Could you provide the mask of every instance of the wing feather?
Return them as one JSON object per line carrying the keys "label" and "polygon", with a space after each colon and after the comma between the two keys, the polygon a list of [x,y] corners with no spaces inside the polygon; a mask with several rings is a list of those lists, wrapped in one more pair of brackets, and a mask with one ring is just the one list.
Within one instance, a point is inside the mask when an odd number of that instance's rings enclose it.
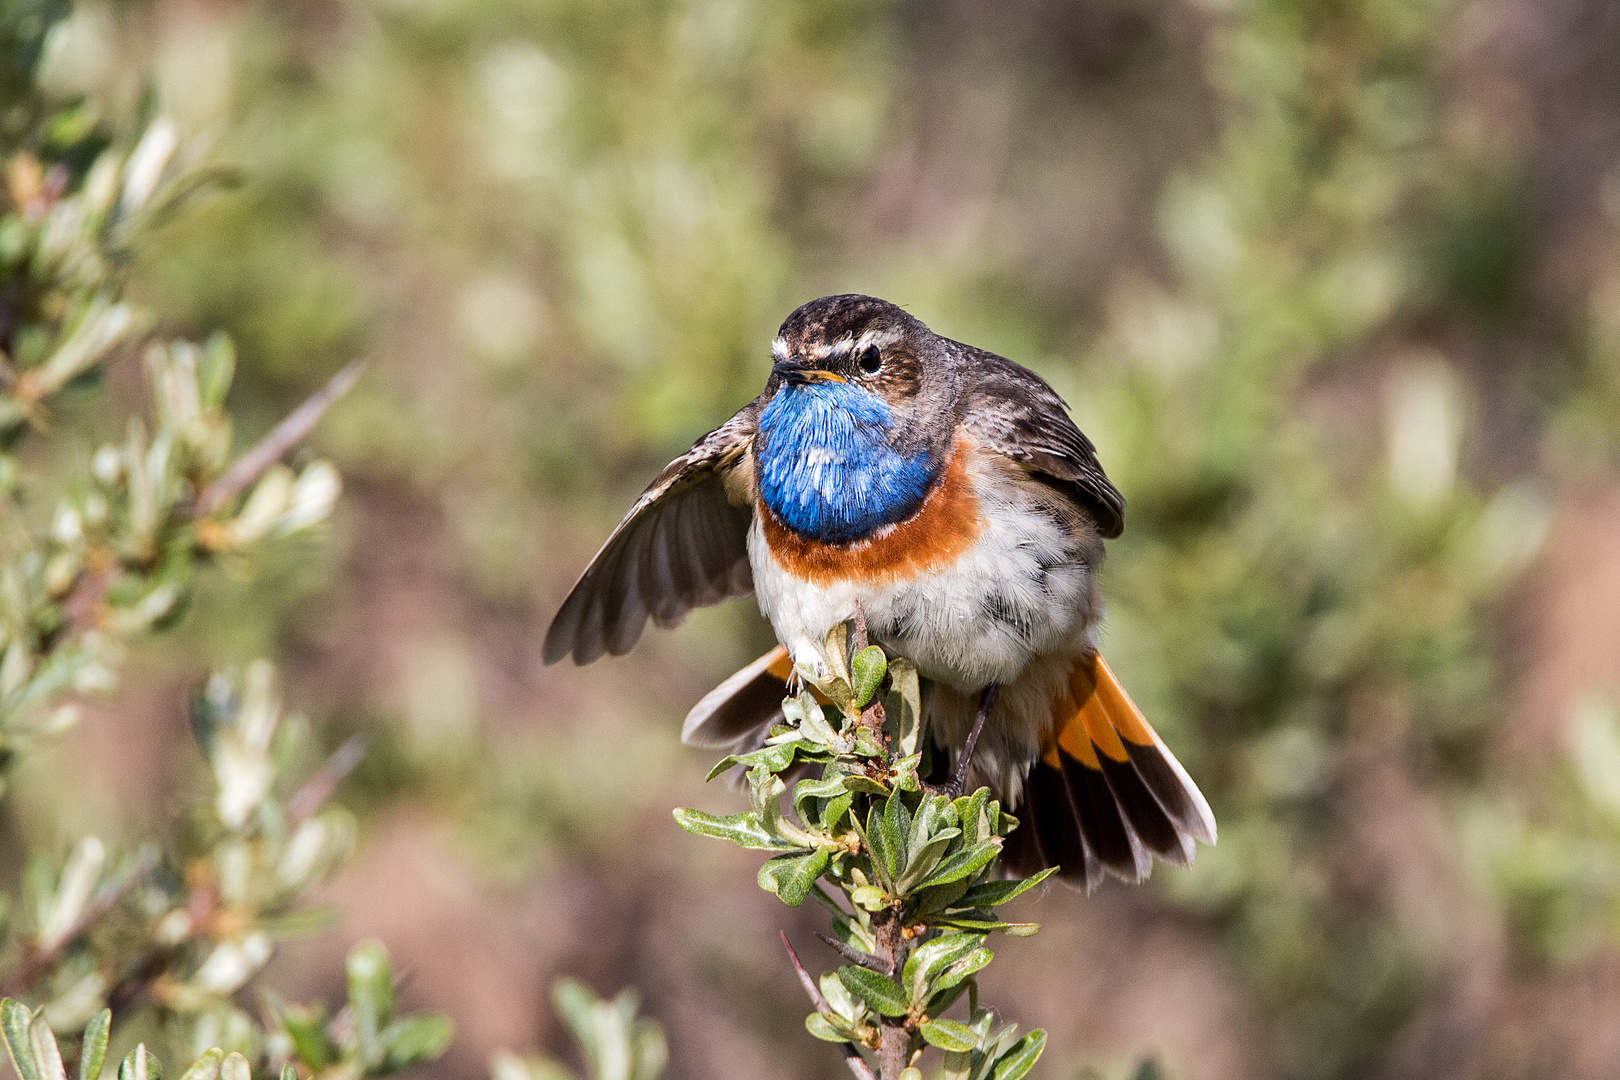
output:
{"label": "wing feather", "polygon": [[989,353],[962,345],[972,353],[978,377],[968,393],[962,423],[981,444],[1068,487],[1094,518],[1100,534],[1106,539],[1118,537],[1123,530],[1125,499],[1104,473],[1093,445],[1073,422],[1061,397],[1039,376],[1017,364]]}
{"label": "wing feather", "polygon": [[691,609],[753,592],[747,556],[747,534],[752,518],[752,505],[735,505],[728,496],[726,477],[742,463],[753,439],[759,406],[757,399],[668,465],[639,498],[585,570],[555,616],[544,643],[543,658],[548,665],[572,654],[577,664],[589,663],[605,653],[618,656],[636,645],[650,616],[661,627],[676,625]]}

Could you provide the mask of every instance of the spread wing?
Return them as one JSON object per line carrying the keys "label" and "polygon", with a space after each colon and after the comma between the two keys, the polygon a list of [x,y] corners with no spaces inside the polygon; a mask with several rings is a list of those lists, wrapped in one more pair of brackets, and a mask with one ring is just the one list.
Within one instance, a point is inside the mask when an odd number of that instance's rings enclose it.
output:
{"label": "spread wing", "polygon": [[727,495],[726,477],[744,461],[755,431],[759,405],[756,400],[668,465],[639,498],[582,574],[548,629],[543,649],[544,663],[551,664],[572,653],[577,664],[587,664],[603,654],[623,655],[639,640],[649,616],[661,627],[675,626],[691,609],[754,591],[746,544],[752,505],[734,505]]}
{"label": "spread wing", "polygon": [[1123,530],[1125,500],[1104,473],[1091,442],[1072,421],[1062,400],[1041,377],[1006,359],[974,349],[981,375],[969,391],[962,424],[982,444],[1065,486],[1092,515],[1103,538],[1117,538]]}

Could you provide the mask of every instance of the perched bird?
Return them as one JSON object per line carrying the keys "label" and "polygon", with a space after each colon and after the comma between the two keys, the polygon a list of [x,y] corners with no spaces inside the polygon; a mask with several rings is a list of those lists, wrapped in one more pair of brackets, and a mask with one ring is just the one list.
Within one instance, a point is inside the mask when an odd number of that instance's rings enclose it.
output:
{"label": "perched bird", "polygon": [[1154,856],[1185,866],[1199,842],[1215,843],[1215,823],[1205,799],[1096,654],[1094,635],[1102,609],[1096,578],[1106,540],[1121,535],[1125,504],[1059,396],[1037,375],[1000,356],[939,336],[894,304],[860,294],[815,299],[789,315],[772,344],[774,364],[762,394],[665,468],[610,536],[563,603],[544,641],[547,664],[570,654],[581,664],[632,648],[649,618],[667,628],[693,608],[754,592],[781,645],[708,694],[689,714],[682,738],[697,746],[752,748],[776,718],[795,662],[823,668],[817,645],[832,626],[863,612],[872,641],[915,662],[924,681],[929,730],[960,785],[986,784],[1022,820],[1002,854],[1013,873],[1060,865],[1060,876],[1089,890],[1109,871],[1130,882],[1147,876]]}

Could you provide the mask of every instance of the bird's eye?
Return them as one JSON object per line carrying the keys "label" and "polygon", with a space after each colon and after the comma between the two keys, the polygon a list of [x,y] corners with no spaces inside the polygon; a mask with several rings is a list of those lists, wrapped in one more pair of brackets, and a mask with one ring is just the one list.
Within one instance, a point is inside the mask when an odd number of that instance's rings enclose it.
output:
{"label": "bird's eye", "polygon": [[859,355],[857,360],[859,368],[866,374],[875,374],[881,369],[882,361],[880,350],[874,345],[868,345]]}

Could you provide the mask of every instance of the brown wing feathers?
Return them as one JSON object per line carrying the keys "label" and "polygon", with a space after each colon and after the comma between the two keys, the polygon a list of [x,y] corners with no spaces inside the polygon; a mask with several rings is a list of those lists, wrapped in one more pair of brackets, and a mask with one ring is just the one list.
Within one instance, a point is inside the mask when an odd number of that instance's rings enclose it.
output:
{"label": "brown wing feathers", "polygon": [[1056,724],[1051,743],[1029,772],[1020,817],[1027,820],[1009,839],[1006,852],[1007,865],[1014,873],[1027,873],[1045,866],[1061,865],[1061,875],[1091,890],[1107,871],[1133,883],[1148,876],[1153,856],[1183,866],[1192,861],[1195,842],[1215,843],[1214,819],[1202,795],[1141,715],[1100,657],[1077,662],[1071,677],[1070,695],[1055,707]]}
{"label": "brown wing feathers", "polygon": [[1100,535],[1108,540],[1119,536],[1123,530],[1125,499],[1104,473],[1091,442],[1069,417],[1063,399],[1036,374],[1002,357],[957,343],[958,347],[972,353],[977,378],[970,392],[962,423],[983,445],[1064,485],[1095,520]]}
{"label": "brown wing feathers", "polygon": [[752,512],[747,505],[733,505],[728,496],[725,476],[740,462],[752,438],[757,401],[696,443],[690,451],[673,461],[641,496],[581,576],[554,619],[544,642],[543,659],[549,665],[570,654],[582,665],[606,654],[623,655],[638,641],[649,617],[661,627],[675,625],[692,609],[753,592],[746,543]]}

